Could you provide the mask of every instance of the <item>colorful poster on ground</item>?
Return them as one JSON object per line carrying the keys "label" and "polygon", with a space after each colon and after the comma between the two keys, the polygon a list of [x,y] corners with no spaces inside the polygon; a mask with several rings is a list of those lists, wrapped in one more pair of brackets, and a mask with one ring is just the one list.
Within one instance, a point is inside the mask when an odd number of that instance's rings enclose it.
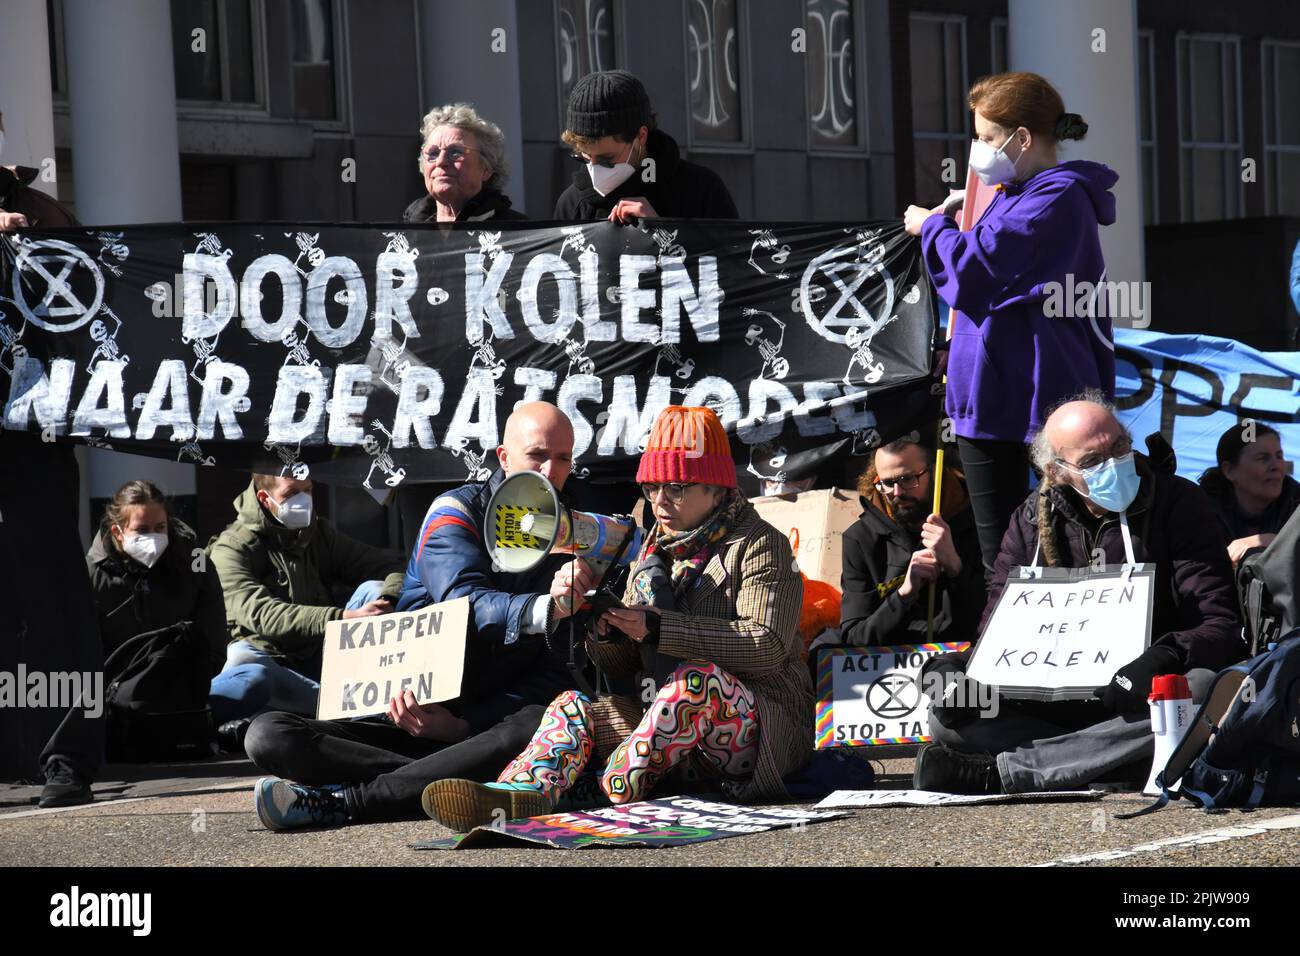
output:
{"label": "colorful poster on ground", "polygon": [[847,815],[843,813],[792,807],[754,808],[714,802],[692,796],[674,796],[615,807],[560,813],[480,827],[462,836],[412,843],[414,849],[455,849],[524,844],[537,844],[565,849],[582,849],[592,847],[623,847],[656,848],[698,843],[778,829],[797,828]]}

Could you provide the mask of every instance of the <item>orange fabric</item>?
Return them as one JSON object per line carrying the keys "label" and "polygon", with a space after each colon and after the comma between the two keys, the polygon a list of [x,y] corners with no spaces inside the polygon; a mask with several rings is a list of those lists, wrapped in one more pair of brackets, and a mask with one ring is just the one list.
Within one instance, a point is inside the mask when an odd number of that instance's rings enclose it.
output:
{"label": "orange fabric", "polygon": [[826,629],[838,627],[840,623],[841,601],[841,593],[837,588],[825,582],[809,578],[801,573],[804,587],[799,629],[802,640],[802,655],[806,660],[810,643]]}

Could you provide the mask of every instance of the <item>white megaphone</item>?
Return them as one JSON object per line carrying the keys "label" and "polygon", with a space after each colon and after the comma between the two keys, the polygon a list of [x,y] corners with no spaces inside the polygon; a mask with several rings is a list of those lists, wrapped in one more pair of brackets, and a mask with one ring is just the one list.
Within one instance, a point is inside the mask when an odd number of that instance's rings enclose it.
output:
{"label": "white megaphone", "polygon": [[602,579],[610,565],[629,565],[640,551],[643,531],[630,516],[615,516],[572,510],[563,505],[554,486],[541,474],[526,471],[512,474],[501,483],[489,501],[487,513],[489,554],[497,565],[507,572],[528,572],[551,553],[571,553],[586,560]]}

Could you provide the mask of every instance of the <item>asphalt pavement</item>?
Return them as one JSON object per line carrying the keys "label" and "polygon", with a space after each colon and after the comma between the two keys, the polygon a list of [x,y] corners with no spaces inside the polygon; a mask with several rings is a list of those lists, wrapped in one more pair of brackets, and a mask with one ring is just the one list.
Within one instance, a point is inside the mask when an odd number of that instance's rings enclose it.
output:
{"label": "asphalt pavement", "polygon": [[[613,848],[570,850],[536,847],[417,851],[409,844],[450,834],[431,820],[278,833],[265,831],[253,810],[252,789],[257,770],[243,760],[157,768],[108,768],[92,805],[58,810],[35,809],[38,788],[0,787],[0,866],[583,866],[597,853],[602,866],[1034,866],[1187,866],[1294,865],[1300,857],[1300,814],[1293,808],[1209,815],[1180,804],[1131,821],[1115,818],[1151,802],[1137,793],[1115,793],[1093,802],[1000,804],[962,807],[899,807],[852,810],[846,818],[815,823],[802,829],[764,832],[699,844],[661,849]],[[910,787],[911,759],[894,759],[879,763],[878,787],[897,789]]]}

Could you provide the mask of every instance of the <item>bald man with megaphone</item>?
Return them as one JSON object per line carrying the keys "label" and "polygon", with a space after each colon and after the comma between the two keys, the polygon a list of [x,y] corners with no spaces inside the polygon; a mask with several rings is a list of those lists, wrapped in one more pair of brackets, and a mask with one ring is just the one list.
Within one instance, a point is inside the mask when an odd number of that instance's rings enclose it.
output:
{"label": "bald man with megaphone", "polygon": [[571,422],[557,407],[544,401],[520,404],[509,418],[497,454],[499,467],[487,481],[467,484],[436,498],[427,512],[409,562],[397,610],[406,611],[465,596],[472,601],[461,698],[446,704],[419,704],[409,690],[389,701],[389,721],[319,721],[282,713],[262,715],[250,726],[244,747],[257,766],[287,779],[264,778],[255,790],[259,816],[269,829],[284,829],[423,817],[420,796],[428,782],[451,777],[491,780],[534,734],[547,703],[574,681],[562,655],[550,652],[546,639],[598,580],[591,563],[575,556],[576,550],[544,547],[522,563],[493,559],[494,526],[489,506],[508,477],[529,471],[547,479],[541,489],[553,489],[556,517],[569,514],[565,485],[572,469],[574,434]]}

